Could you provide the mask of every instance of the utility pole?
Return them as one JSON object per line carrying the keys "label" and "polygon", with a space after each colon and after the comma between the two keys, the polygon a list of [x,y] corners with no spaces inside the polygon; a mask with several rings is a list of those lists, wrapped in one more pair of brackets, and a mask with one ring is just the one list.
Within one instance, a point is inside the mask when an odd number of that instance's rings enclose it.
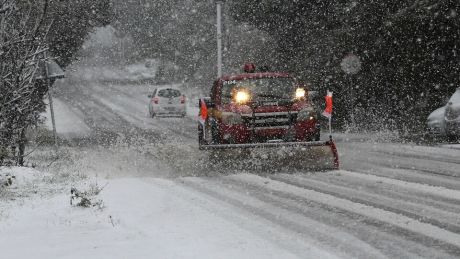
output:
{"label": "utility pole", "polygon": [[222,75],[222,4],[221,0],[216,2],[217,6],[217,73],[219,79]]}

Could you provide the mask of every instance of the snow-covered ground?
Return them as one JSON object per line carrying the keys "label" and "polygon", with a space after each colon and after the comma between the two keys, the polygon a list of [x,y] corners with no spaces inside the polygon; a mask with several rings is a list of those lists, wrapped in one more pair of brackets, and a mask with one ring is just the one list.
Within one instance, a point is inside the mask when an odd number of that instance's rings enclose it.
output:
{"label": "snow-covered ground", "polygon": [[[342,169],[337,171],[321,172],[287,169],[274,165],[269,168],[250,167],[242,169],[238,161],[222,166],[209,163],[206,153],[198,151],[196,140],[196,107],[191,99],[187,118],[148,118],[147,95],[154,87],[147,85],[87,84],[82,85],[60,85],[57,95],[60,116],[83,122],[85,126],[74,130],[85,132],[93,142],[78,146],[60,147],[66,157],[53,164],[53,168],[41,167],[44,177],[35,177],[30,186],[36,190],[28,195],[7,195],[0,199],[0,252],[9,258],[202,258],[459,258],[460,252],[460,152],[455,145],[433,147],[394,143],[392,134],[336,134]],[[76,185],[83,190],[96,181],[105,188],[94,198],[103,200],[104,208],[82,208],[69,205],[70,187]],[[82,174],[88,177],[69,181],[56,179],[55,174],[63,171],[67,172],[61,178]],[[0,173],[11,169],[3,168]]]}
{"label": "snow-covered ground", "polygon": [[[301,256],[316,258],[335,258],[334,255],[310,243],[292,239],[289,233],[282,232],[275,226],[257,219],[250,215],[233,217],[231,207],[222,207],[220,203],[198,192],[186,189],[171,180],[155,178],[129,178],[109,181],[101,196],[106,207],[102,210],[73,207],[69,205],[69,195],[61,194],[53,197],[33,199],[23,206],[10,210],[8,219],[0,224],[0,247],[5,258],[178,258],[294,258]],[[283,245],[287,240],[294,241],[291,245],[297,247],[297,250],[286,249]],[[21,249],[26,243],[28,249]]]}

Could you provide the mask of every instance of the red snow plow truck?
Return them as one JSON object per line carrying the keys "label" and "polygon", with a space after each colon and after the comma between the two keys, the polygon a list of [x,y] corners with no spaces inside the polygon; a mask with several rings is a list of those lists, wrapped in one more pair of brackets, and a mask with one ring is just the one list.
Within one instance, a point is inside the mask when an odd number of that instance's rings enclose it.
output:
{"label": "red snow plow truck", "polygon": [[200,150],[210,150],[215,157],[218,153],[222,160],[229,155],[222,156],[222,152],[236,152],[252,158],[259,157],[269,162],[294,164],[303,168],[310,168],[318,170],[338,169],[339,165],[338,153],[332,138],[326,141],[320,141],[320,125],[318,111],[309,100],[307,88],[299,84],[293,77],[286,73],[272,72],[256,72],[254,64],[245,65],[245,73],[237,75],[223,76],[214,81],[209,97],[204,97],[199,100],[200,110],[199,114],[198,137]]}

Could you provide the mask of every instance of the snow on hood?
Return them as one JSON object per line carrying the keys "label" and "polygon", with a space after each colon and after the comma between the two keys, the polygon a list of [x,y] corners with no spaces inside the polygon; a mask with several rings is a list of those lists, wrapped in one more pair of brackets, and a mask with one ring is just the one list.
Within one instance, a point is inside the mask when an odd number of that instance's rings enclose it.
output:
{"label": "snow on hood", "polygon": [[444,117],[446,107],[444,106],[435,110],[429,115],[427,119],[428,121],[432,121],[436,120],[438,121],[442,121]]}
{"label": "snow on hood", "polygon": [[460,112],[460,89],[457,89],[455,93],[453,94],[449,100],[448,106],[450,107],[448,108],[454,111],[457,111],[457,115],[459,110]]}
{"label": "snow on hood", "polygon": [[459,90],[458,88],[454,94],[453,94],[449,100],[449,102],[452,102],[453,104],[460,105],[460,87]]}

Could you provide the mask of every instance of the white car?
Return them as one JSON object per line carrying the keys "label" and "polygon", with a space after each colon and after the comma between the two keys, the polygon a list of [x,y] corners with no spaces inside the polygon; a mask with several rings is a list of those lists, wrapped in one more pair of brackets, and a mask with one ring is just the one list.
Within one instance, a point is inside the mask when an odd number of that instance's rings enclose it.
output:
{"label": "white car", "polygon": [[460,86],[456,91],[451,97],[448,102],[445,109],[445,122],[446,134],[448,138],[452,139],[456,139],[460,138]]}
{"label": "white car", "polygon": [[186,113],[186,97],[182,94],[180,90],[172,87],[162,87],[154,90],[154,92],[147,96],[150,98],[149,105],[149,113],[151,117],[158,115],[173,115],[185,117]]}
{"label": "white car", "polygon": [[456,92],[451,96],[447,104],[442,107],[437,109],[430,114],[427,119],[427,124],[428,132],[433,136],[443,137],[447,136],[448,138],[453,140],[460,138],[460,88],[457,88]]}

